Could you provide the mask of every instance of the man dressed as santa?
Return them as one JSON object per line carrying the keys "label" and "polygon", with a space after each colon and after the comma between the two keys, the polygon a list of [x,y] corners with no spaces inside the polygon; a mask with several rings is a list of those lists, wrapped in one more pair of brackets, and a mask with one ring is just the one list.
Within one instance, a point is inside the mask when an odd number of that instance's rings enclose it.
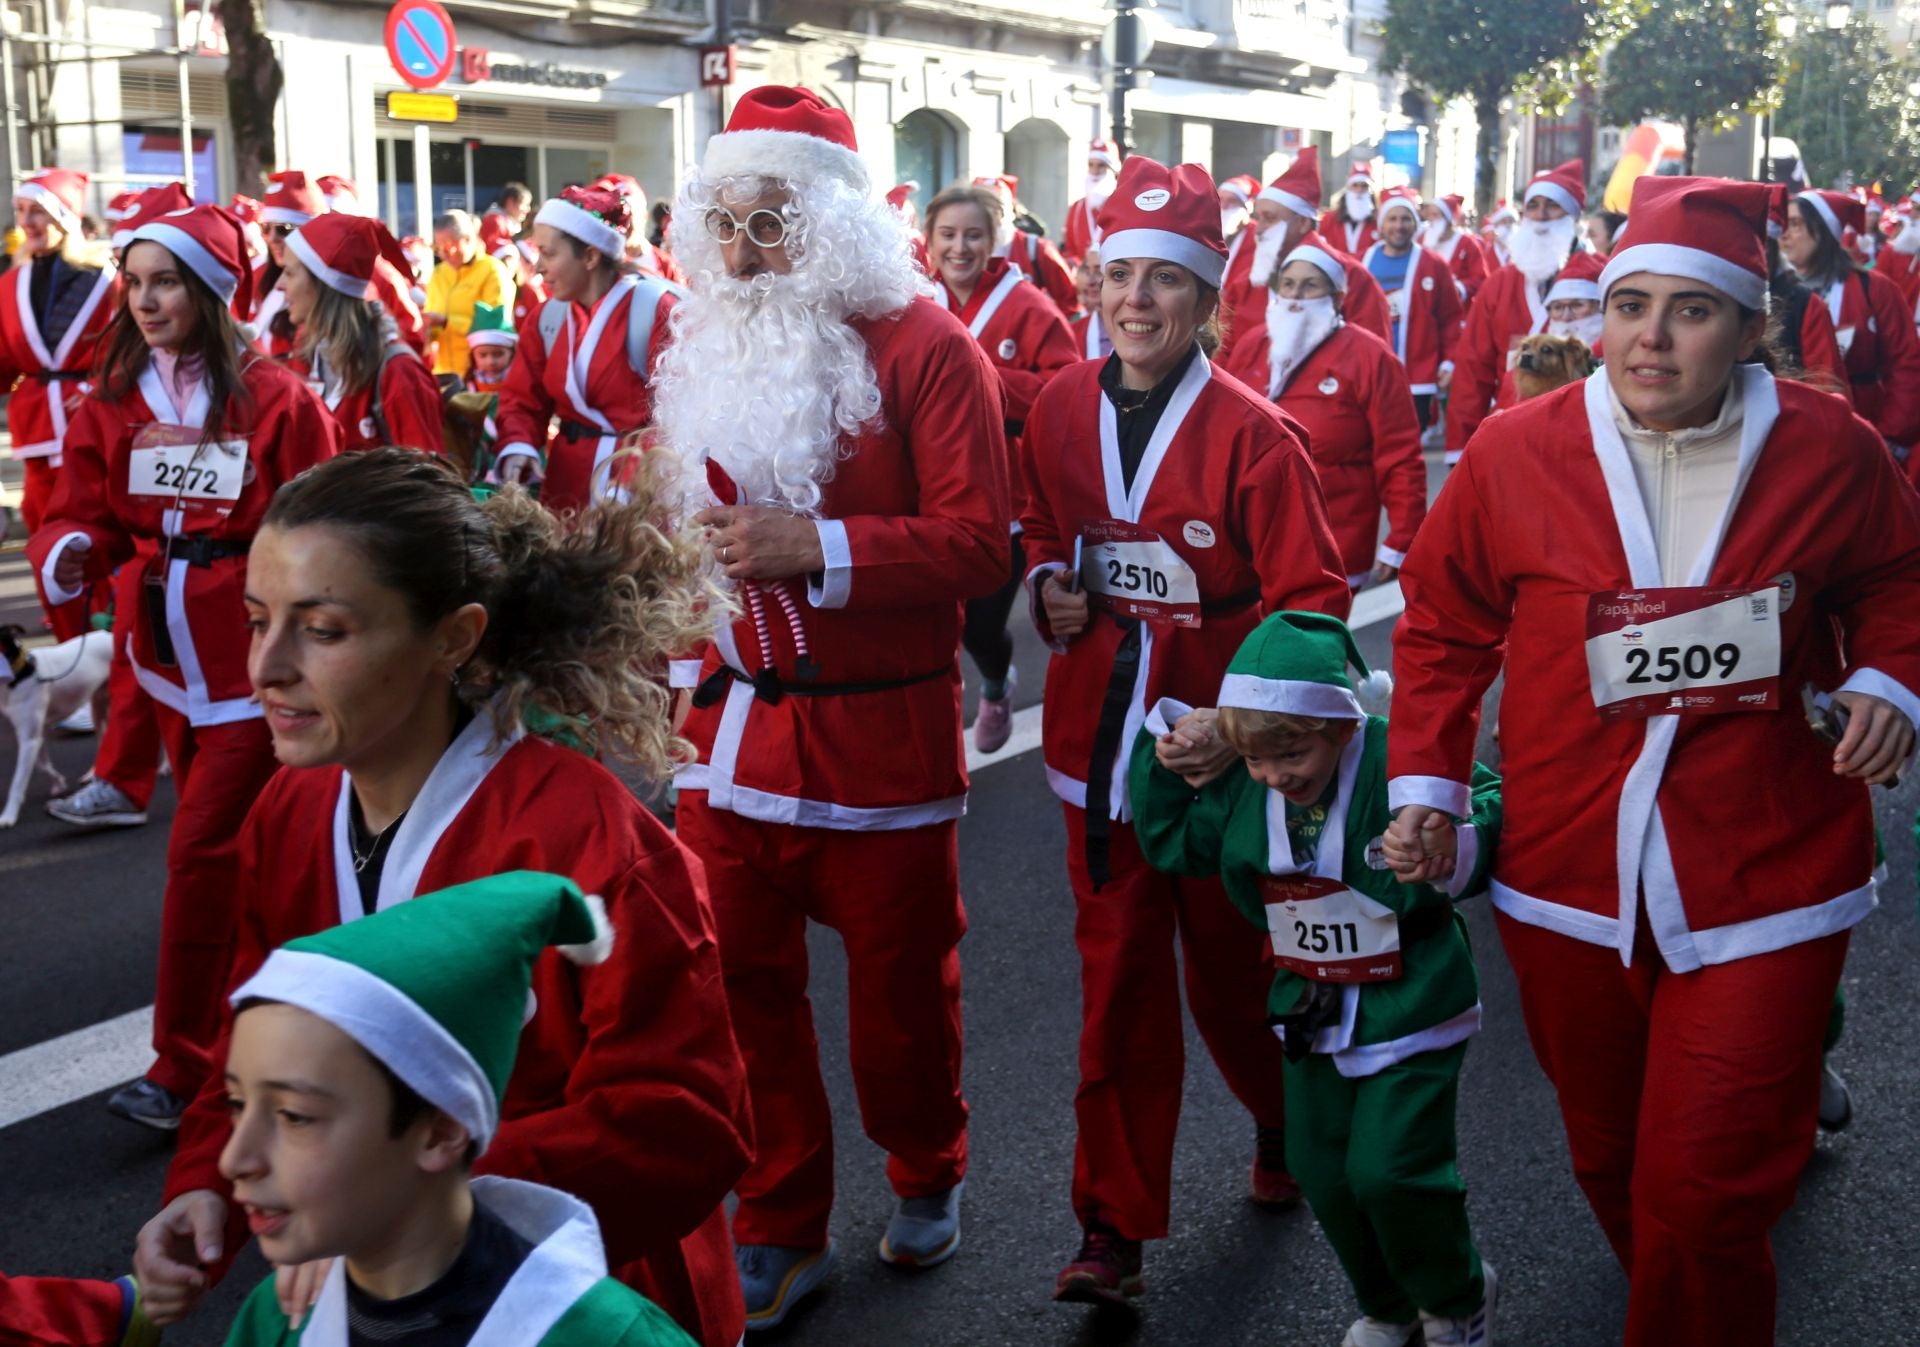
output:
{"label": "man dressed as santa", "polygon": [[1490,273],[1491,267],[1486,247],[1479,239],[1459,228],[1465,199],[1457,193],[1423,202],[1419,209],[1422,220],[1420,239],[1423,246],[1437,254],[1449,267],[1461,296],[1463,318]]}
{"label": "man dressed as santa", "polygon": [[1250,175],[1238,175],[1220,182],[1218,189],[1222,235],[1228,244],[1230,256],[1240,235],[1250,224],[1252,202],[1259,189],[1259,182]]}
{"label": "man dressed as santa", "polygon": [[1395,186],[1382,195],[1378,219],[1379,239],[1365,254],[1364,265],[1386,292],[1391,322],[1391,347],[1407,370],[1422,427],[1428,422],[1441,376],[1452,369],[1451,351],[1456,343],[1461,314],[1459,298],[1450,272],[1440,256],[1418,245],[1418,198],[1409,188]]}
{"label": "man dressed as santa", "polygon": [[1353,166],[1341,201],[1326,211],[1319,221],[1319,231],[1339,252],[1361,257],[1377,238],[1376,201],[1371,166],[1361,161]]}
{"label": "man dressed as santa", "polygon": [[747,1065],[758,1151],[739,1187],[733,1227],[750,1328],[773,1327],[825,1278],[834,1258],[832,1125],[807,995],[809,919],[836,929],[846,946],[851,1064],[866,1134],[885,1151],[896,1204],[878,1253],[894,1265],[924,1269],[955,1252],[967,1155],[967,1108],[961,1093],[960,940],[967,926],[957,878],[957,828],[968,786],[960,742],[960,605],[1003,585],[1009,565],[1010,495],[1000,387],[983,351],[939,301],[923,296],[901,216],[873,191],[849,118],[805,89],[770,86],[746,93],[675,202],[676,246],[691,281],[654,374],[655,424],[710,507],[695,516],[740,607],[700,659],[675,665],[674,683],[696,689],[684,731],[699,755],[679,776],[678,833],[705,864],[735,1031]]}
{"label": "man dressed as santa", "polygon": [[1584,162],[1572,159],[1531,179],[1523,198],[1523,219],[1510,238],[1511,264],[1501,267],[1485,283],[1469,315],[1464,336],[1454,355],[1455,370],[1441,385],[1449,395],[1445,442],[1447,463],[1455,463],[1468,440],[1494,406],[1511,406],[1515,399],[1511,365],[1521,339],[1548,330],[1547,293],[1573,252],[1586,197]]}
{"label": "man dressed as santa", "polygon": [[1095,224],[1097,215],[1113,192],[1121,162],[1119,149],[1111,140],[1095,138],[1089,146],[1085,195],[1070,205],[1064,227],[1061,251],[1069,265],[1077,267],[1089,248],[1098,245],[1098,231]]}

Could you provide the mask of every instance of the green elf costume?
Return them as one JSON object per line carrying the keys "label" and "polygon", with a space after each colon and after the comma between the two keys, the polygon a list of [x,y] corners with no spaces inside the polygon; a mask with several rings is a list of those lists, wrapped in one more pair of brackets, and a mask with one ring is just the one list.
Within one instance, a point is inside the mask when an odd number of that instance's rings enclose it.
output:
{"label": "green elf costume", "polygon": [[1191,708],[1166,699],[1153,708],[1133,748],[1129,781],[1140,845],[1151,865],[1170,874],[1220,877],[1233,903],[1270,937],[1277,970],[1269,996],[1269,1017],[1286,1046],[1286,1158],[1354,1286],[1363,1313],[1346,1342],[1391,1347],[1417,1340],[1424,1319],[1427,1341],[1485,1342],[1494,1279],[1472,1241],[1456,1159],[1455,1105],[1467,1040],[1481,1023],[1477,976],[1465,926],[1451,902],[1484,887],[1500,819],[1499,778],[1476,766],[1472,818],[1458,825],[1457,869],[1447,888],[1400,884],[1386,865],[1382,840],[1388,826],[1387,721],[1364,711],[1348,666],[1358,671],[1369,694],[1391,689],[1391,679],[1370,674],[1344,622],[1318,613],[1282,612],[1269,615],[1244,641],[1223,678],[1219,705],[1311,718],[1360,721],[1321,800],[1299,808],[1236,766],[1197,790],[1156,761],[1155,741]]}
{"label": "green elf costume", "polygon": [[[338,1027],[427,1101],[460,1121],[482,1151],[494,1133],[529,1005],[533,964],[549,944],[583,965],[604,962],[614,939],[600,901],[558,876],[521,871],[456,886],[282,946],[230,998],[235,1007],[255,998],[297,1006]],[[474,1203],[531,1246],[468,1341],[473,1347],[692,1347],[691,1341],[661,1309],[608,1275],[597,1223],[587,1204],[549,1187],[495,1177],[471,1179]],[[346,1259],[336,1257],[316,1303],[300,1327],[292,1327],[279,1306],[271,1276],[244,1302],[226,1347],[349,1347]]]}

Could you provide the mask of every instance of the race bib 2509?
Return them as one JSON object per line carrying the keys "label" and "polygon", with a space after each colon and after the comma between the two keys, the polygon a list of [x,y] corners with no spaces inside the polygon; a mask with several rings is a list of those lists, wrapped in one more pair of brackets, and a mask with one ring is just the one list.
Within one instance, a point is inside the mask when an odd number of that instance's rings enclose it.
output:
{"label": "race bib 2509", "polygon": [[1590,596],[1585,647],[1593,700],[1606,719],[1675,714],[1710,714],[1779,709],[1781,589],[1776,586],[1760,589],[1689,587],[1596,593]]}

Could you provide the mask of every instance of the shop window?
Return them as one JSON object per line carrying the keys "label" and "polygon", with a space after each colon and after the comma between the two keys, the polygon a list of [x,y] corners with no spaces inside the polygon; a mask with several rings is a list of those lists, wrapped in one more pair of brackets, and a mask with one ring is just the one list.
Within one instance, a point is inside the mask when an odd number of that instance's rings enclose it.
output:
{"label": "shop window", "polygon": [[922,187],[915,199],[916,206],[922,211],[934,195],[957,180],[960,170],[960,139],[958,130],[939,113],[925,108],[910,113],[895,125],[894,137],[896,182],[917,181]]}
{"label": "shop window", "polygon": [[1019,196],[1023,204],[1046,226],[1049,234],[1057,240],[1062,234],[1069,203],[1083,194],[1085,165],[1070,162],[1068,134],[1054,122],[1032,117],[1015,125],[1007,132],[1005,147],[1006,171],[1020,180]]}
{"label": "shop window", "polygon": [[[123,156],[128,188],[141,188],[179,181],[183,175],[182,143],[178,127],[146,127],[128,126],[123,128]],[[219,189],[215,136],[212,131],[196,129],[193,134],[194,196],[196,201],[224,203],[225,198]]]}

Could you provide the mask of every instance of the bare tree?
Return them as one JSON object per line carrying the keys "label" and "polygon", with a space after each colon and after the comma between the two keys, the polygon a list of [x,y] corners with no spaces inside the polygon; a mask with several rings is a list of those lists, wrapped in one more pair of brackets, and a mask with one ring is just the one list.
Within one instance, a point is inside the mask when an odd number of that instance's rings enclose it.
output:
{"label": "bare tree", "polygon": [[265,31],[264,0],[216,0],[229,51],[226,78],[228,110],[232,127],[236,190],[256,197],[265,190],[266,176],[275,166],[274,117],[285,80],[275,50]]}

